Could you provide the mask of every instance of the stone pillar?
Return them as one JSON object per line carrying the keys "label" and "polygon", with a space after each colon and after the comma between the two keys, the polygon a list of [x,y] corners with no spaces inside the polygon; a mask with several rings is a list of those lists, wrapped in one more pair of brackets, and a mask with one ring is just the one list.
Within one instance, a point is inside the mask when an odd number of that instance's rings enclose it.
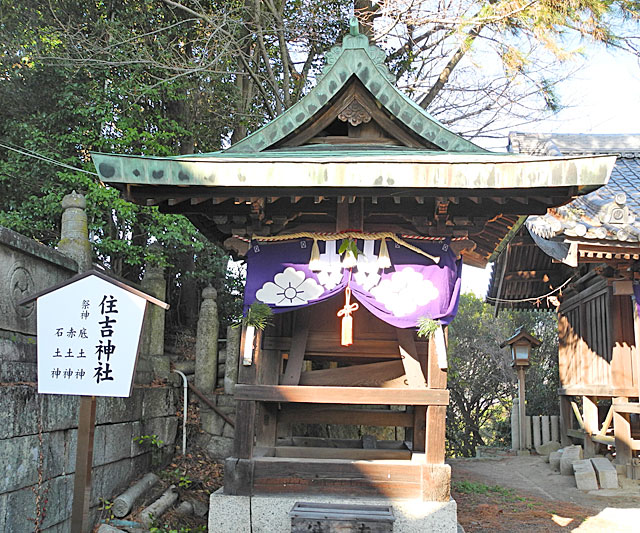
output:
{"label": "stone pillar", "polygon": [[218,351],[218,336],[219,330],[217,304],[216,302],[217,292],[213,287],[209,286],[202,291],[202,300],[197,327],[196,348],[195,386],[204,394],[212,395],[215,390],[217,379]]}
{"label": "stone pillar", "polygon": [[557,415],[551,415],[550,417],[551,433],[551,440],[554,442],[560,442],[559,437],[559,416]]}
{"label": "stone pillar", "polygon": [[65,196],[61,203],[63,210],[61,229],[61,238],[58,245],[58,250],[65,255],[75,260],[78,265],[78,272],[84,272],[91,269],[92,265],[92,257],[91,246],[88,237],[88,229],[87,218],[85,210],[86,206],[86,201],[84,196],[73,191],[72,193]]}
{"label": "stone pillar", "polygon": [[550,430],[550,419],[548,415],[542,415],[541,418],[542,440],[542,444],[545,444],[551,441]]}
{"label": "stone pillar", "polygon": [[513,405],[511,411],[511,436],[512,450],[520,450],[520,438],[519,407],[519,403],[518,399],[513,399]]}
{"label": "stone pillar", "polygon": [[228,326],[227,331],[226,356],[225,366],[224,389],[226,394],[233,394],[238,374],[238,364],[240,347],[241,333],[241,327]]}
{"label": "stone pillar", "polygon": [[533,416],[531,418],[533,425],[533,435],[532,433],[533,441],[533,447],[534,449],[538,447],[542,444],[541,437],[541,416]]}
{"label": "stone pillar", "polygon": [[[151,379],[155,378],[168,379],[170,371],[170,363],[169,356],[165,354],[164,345],[165,323],[165,310],[155,305],[147,304],[143,328],[141,352],[143,364],[138,366],[139,374],[151,374]],[[147,264],[141,286],[142,291],[163,301],[166,299],[166,282],[163,268]],[[151,381],[141,375],[138,381],[143,382]]]}

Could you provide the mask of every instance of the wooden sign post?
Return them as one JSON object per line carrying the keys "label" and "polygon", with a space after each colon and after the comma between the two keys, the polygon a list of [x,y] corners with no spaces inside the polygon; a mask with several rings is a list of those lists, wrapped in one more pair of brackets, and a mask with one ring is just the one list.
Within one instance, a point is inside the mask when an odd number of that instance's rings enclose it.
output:
{"label": "wooden sign post", "polygon": [[74,492],[72,508],[71,531],[83,532],[90,531],[90,520],[91,482],[94,436],[95,424],[96,396],[81,396],[80,401],[76,457],[76,465],[74,479]]}
{"label": "wooden sign post", "polygon": [[38,392],[48,394],[80,395],[80,403],[71,526],[73,532],[89,532],[91,525],[89,515],[94,434],[97,396],[129,397],[132,390],[144,313],[148,301],[167,309],[168,305],[127,285],[94,271],[89,271],[20,302],[24,304],[37,299],[37,328]]}

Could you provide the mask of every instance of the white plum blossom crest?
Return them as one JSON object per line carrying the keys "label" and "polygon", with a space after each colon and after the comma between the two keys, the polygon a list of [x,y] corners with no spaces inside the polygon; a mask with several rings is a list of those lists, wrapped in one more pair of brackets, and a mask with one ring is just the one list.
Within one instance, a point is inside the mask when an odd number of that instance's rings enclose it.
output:
{"label": "white plum blossom crest", "polygon": [[275,275],[273,281],[266,282],[256,293],[257,300],[267,304],[272,304],[278,306],[293,306],[304,305],[309,301],[317,298],[326,290],[313,279],[305,277],[305,273],[292,267],[287,267],[284,271]]}
{"label": "white plum blossom crest", "polygon": [[421,273],[415,271],[412,267],[407,267],[403,269],[395,272],[390,277],[381,281],[378,286],[371,289],[371,292],[378,302],[382,303],[394,316],[400,317],[408,315],[414,312],[420,307],[425,305],[438,298],[439,292],[430,280],[424,279]]}

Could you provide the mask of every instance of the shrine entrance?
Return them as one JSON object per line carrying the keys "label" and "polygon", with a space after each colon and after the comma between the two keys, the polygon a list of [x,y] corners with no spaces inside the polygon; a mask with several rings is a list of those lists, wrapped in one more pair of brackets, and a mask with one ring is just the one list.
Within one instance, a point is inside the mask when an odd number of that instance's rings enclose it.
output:
{"label": "shrine entrance", "polygon": [[[92,155],[101,179],[120,188],[129,200],[185,215],[208,237],[249,260],[245,308],[260,302],[273,310],[272,324],[263,331],[249,323],[243,330],[240,371],[235,393],[237,404],[234,454],[226,460],[224,492],[233,495],[310,492],[449,501],[450,471],[445,463],[446,367],[446,326],[455,316],[462,262],[483,267],[508,241],[529,214],[538,213],[602,186],[608,178],[614,159],[597,157],[532,157],[490,153],[446,129],[395,88],[395,77],[386,69],[384,52],[358,33],[356,22],[341,44],[329,51],[319,82],[304,98],[252,135],[221,152],[166,158],[102,154]],[[377,439],[367,433],[355,439],[311,436],[310,425],[392,427],[394,439]],[[429,336],[418,338],[415,328],[426,320]]]}

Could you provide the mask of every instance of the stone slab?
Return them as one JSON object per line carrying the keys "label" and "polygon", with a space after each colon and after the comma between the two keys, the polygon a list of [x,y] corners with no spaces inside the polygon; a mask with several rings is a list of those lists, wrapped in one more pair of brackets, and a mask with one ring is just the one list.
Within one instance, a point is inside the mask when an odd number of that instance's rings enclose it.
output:
{"label": "stone slab", "polygon": [[560,466],[562,455],[562,450],[557,450],[559,451],[551,452],[549,455],[549,462],[551,467],[554,471],[559,472],[560,470]]}
{"label": "stone slab", "polygon": [[553,452],[557,451],[563,447],[559,442],[550,441],[543,444],[536,446],[536,453],[542,456],[545,456],[545,462],[549,462],[549,455]]}
{"label": "stone slab", "polygon": [[205,446],[206,451],[209,456],[216,459],[225,459],[233,454],[234,439],[221,436],[212,436],[207,442]]}
{"label": "stone slab", "polygon": [[39,443],[37,435],[31,435],[0,440],[0,457],[3,459],[0,462],[0,493],[8,492],[32,485],[37,482],[37,469],[39,453]]}
{"label": "stone slab", "polygon": [[37,433],[38,404],[36,396],[36,391],[35,387],[24,385],[9,386],[3,386],[0,396],[0,412],[3,416],[3,421],[0,425],[0,439],[4,439]]}
{"label": "stone slab", "polygon": [[[157,417],[161,417],[175,415],[176,409],[176,402],[173,388],[167,387],[150,387],[144,389],[144,395],[142,415],[144,419]],[[182,393],[182,389],[180,389],[180,396]],[[183,399],[181,395],[179,400]]]}
{"label": "stone slab", "polygon": [[243,533],[247,531],[254,533],[289,533],[291,529],[291,519],[289,514],[295,503],[299,501],[336,504],[392,505],[395,519],[393,533],[416,533],[420,532],[441,533],[454,533],[458,532],[457,521],[457,506],[454,500],[447,502],[426,502],[419,500],[376,498],[352,498],[341,496],[323,496],[302,494],[294,495],[282,495],[236,496],[225,495],[220,491],[211,495],[209,517],[209,531],[223,531],[233,533]]}
{"label": "stone slab", "polygon": [[605,489],[614,489],[618,488],[618,478],[616,469],[609,460],[604,457],[595,457],[590,459],[595,471],[600,488]]}
{"label": "stone slab", "polygon": [[582,446],[574,445],[576,446],[569,446],[564,448],[560,463],[560,473],[563,475],[572,475],[574,472],[571,464],[575,461],[582,460],[583,456]]}
{"label": "stone slab", "polygon": [[586,459],[584,460],[580,460],[572,462],[577,489],[585,491],[598,490],[598,485],[594,468],[590,460]]}

